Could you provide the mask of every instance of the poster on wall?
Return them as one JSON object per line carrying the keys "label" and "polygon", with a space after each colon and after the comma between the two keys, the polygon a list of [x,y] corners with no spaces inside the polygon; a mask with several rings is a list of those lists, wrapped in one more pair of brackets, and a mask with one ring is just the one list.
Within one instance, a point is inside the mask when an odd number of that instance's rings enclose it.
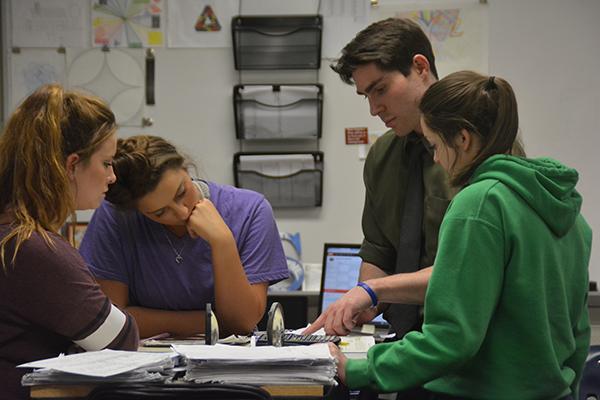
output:
{"label": "poster on wall", "polygon": [[238,0],[214,0],[210,1],[196,0],[170,0],[168,6],[168,47],[196,47],[200,48],[221,47],[231,47],[231,30],[230,25],[232,17],[238,13],[239,5]]}
{"label": "poster on wall", "polygon": [[372,12],[373,21],[391,17],[398,17],[409,18],[418,23],[429,38],[433,46],[437,69],[440,78],[452,72],[467,69],[484,73],[488,73],[488,52],[487,5],[476,3],[471,4],[447,2],[443,7],[443,3],[428,3],[422,2],[414,5],[381,5],[376,12]]}
{"label": "poster on wall", "polygon": [[65,54],[61,54],[54,49],[21,49],[20,53],[8,53],[10,65],[11,77],[9,83],[7,81],[10,101],[8,113],[12,113],[17,106],[30,94],[40,86],[49,83],[57,83],[64,84],[66,80],[65,67]]}
{"label": "poster on wall", "polygon": [[89,47],[89,2],[77,0],[11,0],[10,5],[10,21],[12,36],[11,47]]}
{"label": "poster on wall", "polygon": [[132,48],[147,47],[163,47],[165,40],[165,10],[164,0],[92,0],[91,20],[92,24],[92,44],[96,47],[128,47]]}
{"label": "poster on wall", "polygon": [[107,52],[100,49],[89,49],[83,50],[67,49],[67,79],[68,87],[72,89],[82,89],[90,92],[102,98],[107,102],[114,113],[117,123],[122,126],[141,126],[144,107],[145,84],[144,79],[144,51],[140,49],[111,49]]}

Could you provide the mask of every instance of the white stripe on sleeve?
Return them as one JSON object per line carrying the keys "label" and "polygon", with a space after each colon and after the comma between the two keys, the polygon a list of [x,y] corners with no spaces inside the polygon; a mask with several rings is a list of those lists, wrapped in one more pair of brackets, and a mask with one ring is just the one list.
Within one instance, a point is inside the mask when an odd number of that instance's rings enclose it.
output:
{"label": "white stripe on sleeve", "polygon": [[73,341],[78,345],[88,351],[100,350],[103,349],[111,343],[118,335],[120,333],[126,322],[126,317],[124,313],[120,311],[117,307],[111,304],[111,309],[106,319],[99,328],[84,339]]}

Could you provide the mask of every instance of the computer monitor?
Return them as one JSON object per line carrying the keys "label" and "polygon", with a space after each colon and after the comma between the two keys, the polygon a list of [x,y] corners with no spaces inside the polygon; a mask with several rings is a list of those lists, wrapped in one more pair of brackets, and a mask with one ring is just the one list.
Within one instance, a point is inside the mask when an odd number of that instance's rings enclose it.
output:
{"label": "computer monitor", "polygon": [[[323,264],[319,308],[319,314],[326,310],[328,306],[340,298],[345,293],[357,285],[362,259],[359,257],[360,244],[345,244],[325,243],[324,247]],[[375,325],[384,327],[388,326],[388,322],[384,319],[382,315],[378,315],[371,323]]]}

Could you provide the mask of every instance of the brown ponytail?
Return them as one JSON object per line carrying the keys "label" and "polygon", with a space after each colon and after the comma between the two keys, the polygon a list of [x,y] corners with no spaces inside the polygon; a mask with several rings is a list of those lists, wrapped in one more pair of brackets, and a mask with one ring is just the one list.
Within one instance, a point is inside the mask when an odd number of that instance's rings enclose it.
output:
{"label": "brown ponytail", "polygon": [[467,183],[475,170],[484,160],[495,154],[511,154],[515,148],[518,155],[522,155],[523,151],[517,138],[518,128],[518,114],[516,98],[510,84],[504,79],[497,77],[489,77],[470,71],[461,71],[449,75],[431,86],[426,92],[421,100],[420,107],[424,120],[428,127],[438,134],[446,145],[454,148],[454,138],[464,129],[477,136],[481,144],[481,150],[473,161],[459,171],[451,171],[451,184],[461,186]]}

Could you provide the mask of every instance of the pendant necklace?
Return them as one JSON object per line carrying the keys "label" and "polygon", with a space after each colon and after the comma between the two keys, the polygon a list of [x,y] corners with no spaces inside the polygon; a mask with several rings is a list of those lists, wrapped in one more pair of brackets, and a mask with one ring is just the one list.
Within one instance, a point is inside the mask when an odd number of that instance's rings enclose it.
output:
{"label": "pendant necklace", "polygon": [[173,244],[167,232],[165,230],[165,235],[170,246],[176,256],[174,261],[178,264],[182,263],[183,261],[182,253],[185,247],[185,241],[184,243],[181,249],[182,250],[177,251],[177,250]]}

